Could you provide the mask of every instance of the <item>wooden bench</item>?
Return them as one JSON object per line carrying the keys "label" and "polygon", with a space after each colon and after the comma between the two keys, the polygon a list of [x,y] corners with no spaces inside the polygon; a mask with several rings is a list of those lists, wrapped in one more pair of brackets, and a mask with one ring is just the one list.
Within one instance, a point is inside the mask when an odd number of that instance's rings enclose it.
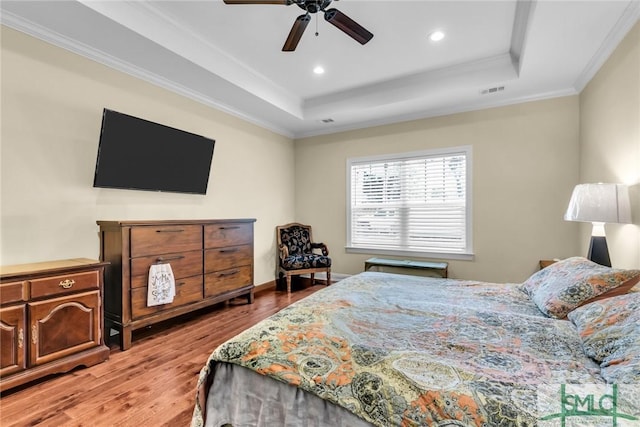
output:
{"label": "wooden bench", "polygon": [[448,277],[448,262],[432,262],[408,260],[400,260],[380,258],[370,258],[365,261],[365,271],[370,271],[391,272],[389,273],[400,272],[403,274],[413,274],[427,276],[446,278]]}

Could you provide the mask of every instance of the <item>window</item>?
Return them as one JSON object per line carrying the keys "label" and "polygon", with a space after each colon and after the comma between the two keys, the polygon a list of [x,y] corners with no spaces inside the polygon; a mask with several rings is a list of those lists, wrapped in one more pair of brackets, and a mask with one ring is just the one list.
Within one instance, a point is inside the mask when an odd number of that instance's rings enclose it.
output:
{"label": "window", "polygon": [[347,218],[347,251],[351,252],[470,259],[472,255],[471,232],[471,146],[364,158],[348,159]]}

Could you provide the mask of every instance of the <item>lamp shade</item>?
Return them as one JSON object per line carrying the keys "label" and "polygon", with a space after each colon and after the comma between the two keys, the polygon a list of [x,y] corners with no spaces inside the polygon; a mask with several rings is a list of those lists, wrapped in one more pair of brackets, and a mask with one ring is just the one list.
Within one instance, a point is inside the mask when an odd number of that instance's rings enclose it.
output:
{"label": "lamp shade", "polygon": [[564,219],[570,221],[611,223],[630,223],[631,219],[630,200],[627,185],[615,184],[598,183],[596,184],[581,184],[576,186],[573,191]]}

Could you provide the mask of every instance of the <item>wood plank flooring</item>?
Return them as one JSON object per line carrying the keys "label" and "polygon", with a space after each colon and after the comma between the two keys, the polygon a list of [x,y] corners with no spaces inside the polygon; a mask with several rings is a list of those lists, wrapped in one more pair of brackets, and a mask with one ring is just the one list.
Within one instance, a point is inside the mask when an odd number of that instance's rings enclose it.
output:
{"label": "wood plank flooring", "polygon": [[4,427],[17,426],[121,426],[143,427],[152,426],[189,426],[195,400],[195,388],[199,372],[215,347],[245,329],[296,301],[325,287],[321,285],[302,286],[290,294],[285,291],[269,290],[257,293],[254,304],[248,305],[245,299],[239,299],[178,318],[135,333],[132,348],[124,353],[112,344],[110,359],[93,367],[77,369],[69,373],[50,377],[6,392],[0,398],[0,425]]}

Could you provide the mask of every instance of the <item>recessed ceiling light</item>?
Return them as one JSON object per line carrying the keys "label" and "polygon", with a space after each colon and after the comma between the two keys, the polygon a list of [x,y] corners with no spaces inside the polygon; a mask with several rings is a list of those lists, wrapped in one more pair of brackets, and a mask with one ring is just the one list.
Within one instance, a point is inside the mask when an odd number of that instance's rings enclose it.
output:
{"label": "recessed ceiling light", "polygon": [[429,34],[429,36],[430,40],[435,42],[438,41],[442,40],[445,36],[444,32],[438,30]]}
{"label": "recessed ceiling light", "polygon": [[324,74],[325,71],[323,67],[321,66],[316,66],[313,70],[314,73],[318,75]]}

